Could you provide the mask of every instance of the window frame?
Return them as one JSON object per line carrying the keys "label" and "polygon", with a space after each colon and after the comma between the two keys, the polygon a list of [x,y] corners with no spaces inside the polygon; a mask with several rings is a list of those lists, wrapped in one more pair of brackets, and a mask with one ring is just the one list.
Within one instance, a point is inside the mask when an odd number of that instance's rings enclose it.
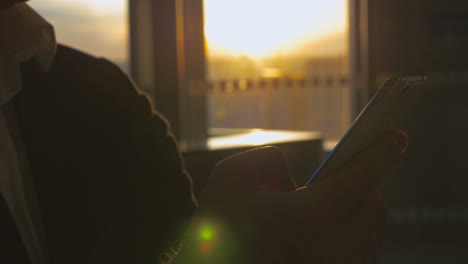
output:
{"label": "window frame", "polygon": [[[204,29],[204,15],[203,0],[140,0],[138,1],[129,1],[130,39],[131,55],[131,71],[136,83],[148,93],[153,101],[157,110],[163,114],[171,123],[173,132],[179,140],[182,150],[205,149],[208,136],[208,119],[206,94],[208,86],[206,68]],[[372,90],[369,86],[368,14],[367,10],[368,0],[349,0],[348,5],[350,85],[351,93],[351,121],[356,117],[369,100]],[[150,15],[141,16],[142,9],[145,13]],[[150,24],[149,29],[141,24]],[[143,45],[142,41],[151,42]]]}
{"label": "window frame", "polygon": [[[141,0],[137,1],[129,1],[129,7],[131,59],[131,72],[137,84],[142,87],[150,96],[158,112],[162,113],[171,122],[171,129],[178,139],[182,150],[198,148],[202,149],[206,146],[207,132],[205,48],[203,29],[203,0],[197,0],[187,1],[183,0]],[[146,12],[147,16],[140,17],[141,12]],[[146,46],[140,42],[147,42]]]}

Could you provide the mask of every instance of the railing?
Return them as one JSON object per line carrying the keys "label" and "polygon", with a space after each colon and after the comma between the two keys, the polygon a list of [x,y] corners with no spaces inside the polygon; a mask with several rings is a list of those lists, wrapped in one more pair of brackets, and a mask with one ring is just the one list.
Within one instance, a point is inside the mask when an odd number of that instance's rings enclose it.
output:
{"label": "railing", "polygon": [[340,138],[350,123],[350,113],[351,93],[347,78],[342,76],[330,76],[326,77],[314,76],[313,77],[297,79],[276,78],[252,80],[235,80],[212,82],[208,90],[208,104],[209,126],[214,127],[239,128],[256,128],[286,130],[304,130],[321,131],[327,139]]}

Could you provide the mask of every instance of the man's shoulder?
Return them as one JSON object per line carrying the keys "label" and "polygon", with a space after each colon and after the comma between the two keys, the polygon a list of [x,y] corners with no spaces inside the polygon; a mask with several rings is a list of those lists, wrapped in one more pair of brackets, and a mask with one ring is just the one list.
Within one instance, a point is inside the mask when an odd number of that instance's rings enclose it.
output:
{"label": "man's shoulder", "polygon": [[136,95],[142,93],[136,87],[131,78],[118,66],[112,62],[102,57],[97,57],[76,49],[62,45],[58,45],[55,57],[49,72],[43,72],[34,61],[28,61],[23,66],[24,93],[33,92],[37,86],[41,86],[41,92],[42,96],[51,97],[60,97],[67,98],[71,96],[78,100],[83,97],[89,100],[102,100],[106,101],[113,100],[129,100]]}
{"label": "man's shoulder", "polygon": [[85,81],[98,82],[104,79],[108,80],[109,75],[116,77],[119,76],[122,78],[128,78],[118,66],[106,59],[93,56],[85,52],[61,44],[57,46],[57,50],[55,58],[51,68],[50,74],[56,77],[61,77],[69,79],[67,80],[75,79],[79,79],[79,81]]}
{"label": "man's shoulder", "polygon": [[61,63],[63,63],[67,61],[78,61],[82,63],[89,64],[95,63],[99,59],[96,57],[83,51],[78,50],[78,49],[67,46],[63,44],[58,44],[57,46],[56,55],[55,59],[54,64]]}
{"label": "man's shoulder", "polygon": [[24,102],[18,105],[26,109],[39,108],[43,109],[47,114],[46,116],[60,116],[66,114],[70,117],[76,115],[81,116],[85,108],[90,113],[95,113],[89,117],[90,121],[100,113],[104,114],[109,108],[124,113],[138,106],[140,102],[139,97],[140,92],[131,80],[118,66],[104,58],[99,58],[63,45],[58,45],[56,55],[49,71],[45,73],[33,59],[22,64],[23,88],[17,101]]}

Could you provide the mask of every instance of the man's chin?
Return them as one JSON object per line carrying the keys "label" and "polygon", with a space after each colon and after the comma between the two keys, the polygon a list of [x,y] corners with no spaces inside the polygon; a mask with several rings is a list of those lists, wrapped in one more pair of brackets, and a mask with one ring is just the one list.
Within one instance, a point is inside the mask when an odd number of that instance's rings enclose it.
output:
{"label": "man's chin", "polygon": [[16,4],[16,3],[28,1],[26,0],[0,0],[0,10],[6,9]]}

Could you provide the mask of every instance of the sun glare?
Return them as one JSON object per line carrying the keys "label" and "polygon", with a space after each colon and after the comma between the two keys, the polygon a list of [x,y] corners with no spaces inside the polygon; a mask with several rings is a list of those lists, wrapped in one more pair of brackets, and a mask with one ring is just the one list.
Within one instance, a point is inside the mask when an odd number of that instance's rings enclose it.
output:
{"label": "sun glare", "polygon": [[210,51],[215,50],[222,53],[260,57],[281,52],[310,39],[319,38],[338,31],[343,31],[346,25],[346,0],[329,0],[325,1],[315,0],[239,0],[235,1],[227,0],[205,0],[205,33]]}
{"label": "sun glare", "polygon": [[275,144],[294,141],[309,140],[312,138],[319,138],[320,134],[316,132],[290,131],[280,131],[270,130],[268,131],[260,129],[253,129],[247,133],[231,135],[228,136],[216,137],[208,139],[208,148],[212,150],[219,149],[234,147],[257,146],[268,144]]}
{"label": "sun glare", "polygon": [[126,5],[128,0],[73,0],[75,1],[85,5],[90,8],[97,12],[101,13],[105,13],[122,14],[124,13],[126,9]]}

